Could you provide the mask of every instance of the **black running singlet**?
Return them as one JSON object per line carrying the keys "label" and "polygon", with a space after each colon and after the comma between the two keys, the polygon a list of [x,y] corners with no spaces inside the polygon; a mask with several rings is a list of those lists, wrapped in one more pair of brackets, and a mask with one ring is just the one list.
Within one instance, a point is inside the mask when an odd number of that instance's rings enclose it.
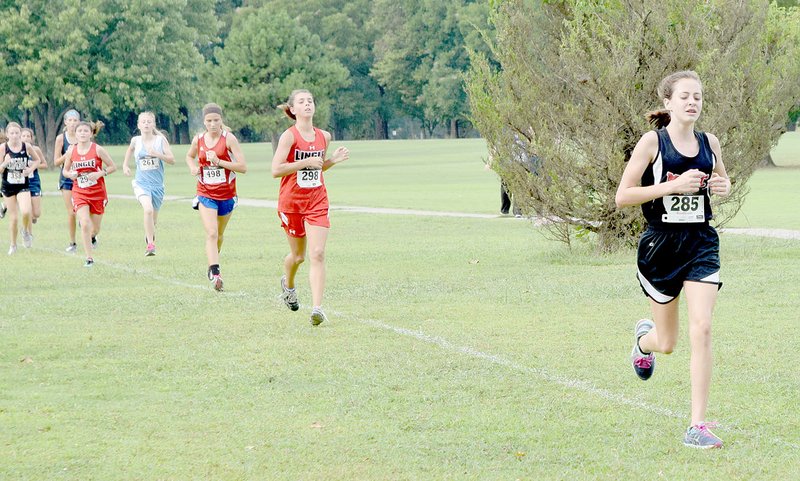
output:
{"label": "black running singlet", "polygon": [[666,128],[656,130],[658,141],[658,153],[655,159],[644,172],[641,179],[641,186],[655,185],[672,180],[691,169],[697,169],[706,174],[701,183],[701,187],[696,193],[684,195],[680,194],[671,194],[642,204],[642,211],[648,223],[653,226],[673,227],[680,228],[684,226],[702,224],[706,223],[713,217],[710,204],[710,192],[707,186],[707,181],[711,176],[716,163],[716,159],[705,133],[695,131],[695,136],[700,147],[698,154],[692,157],[687,157],[678,152],[672,143]]}

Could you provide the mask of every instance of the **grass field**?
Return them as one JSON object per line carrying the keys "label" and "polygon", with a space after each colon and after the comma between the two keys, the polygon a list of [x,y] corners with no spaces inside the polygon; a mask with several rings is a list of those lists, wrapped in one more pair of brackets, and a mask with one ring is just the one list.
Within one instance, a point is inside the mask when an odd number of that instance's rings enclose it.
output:
{"label": "grass field", "polygon": [[[706,453],[681,446],[689,411],[688,344],[685,325],[675,354],[659,357],[655,378],[642,384],[628,364],[633,322],[648,311],[636,281],[633,251],[599,257],[582,244],[570,251],[545,239],[530,223],[519,219],[397,216],[334,211],[327,257],[328,283],[325,305],[331,321],[311,329],[307,306],[292,314],[276,299],[281,260],[288,249],[273,209],[240,206],[231,221],[221,257],[227,292],[215,293],[206,284],[201,223],[186,201],[166,202],[160,218],[157,256],[145,259],[140,208],[131,200],[112,199],[105,217],[94,269],[81,268],[82,257],[63,254],[66,238],[61,198],[46,196],[34,248],[0,260],[4,274],[0,300],[0,480],[392,480],[797,479],[800,475],[800,432],[796,404],[800,379],[795,329],[800,279],[800,242],[722,234],[723,281],[715,321],[715,366],[709,417],[720,422],[726,448]],[[348,142],[353,157],[326,176],[332,204],[494,213],[499,205],[497,178],[482,168],[483,142],[469,141]],[[759,170],[752,179],[750,194],[737,226],[800,228],[796,213],[800,168]],[[246,151],[251,171],[240,179],[240,196],[275,200],[278,183],[268,175],[269,145],[249,145]],[[181,163],[168,171],[167,193],[190,198],[194,184]],[[130,194],[129,179],[115,173],[108,180],[111,194]],[[301,304],[309,299],[304,265],[299,286]],[[45,173],[44,188],[54,190],[55,174]],[[0,245],[7,244],[7,225],[1,222]]]}

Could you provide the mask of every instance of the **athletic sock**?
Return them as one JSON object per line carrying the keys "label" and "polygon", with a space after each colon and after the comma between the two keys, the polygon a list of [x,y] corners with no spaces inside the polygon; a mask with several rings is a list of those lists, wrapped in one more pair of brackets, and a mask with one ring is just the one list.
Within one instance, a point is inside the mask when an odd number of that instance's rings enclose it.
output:
{"label": "athletic sock", "polygon": [[651,354],[653,352],[644,352],[641,348],[639,344],[640,338],[644,336],[644,335],[637,337],[637,348],[640,352],[641,353],[646,356]]}

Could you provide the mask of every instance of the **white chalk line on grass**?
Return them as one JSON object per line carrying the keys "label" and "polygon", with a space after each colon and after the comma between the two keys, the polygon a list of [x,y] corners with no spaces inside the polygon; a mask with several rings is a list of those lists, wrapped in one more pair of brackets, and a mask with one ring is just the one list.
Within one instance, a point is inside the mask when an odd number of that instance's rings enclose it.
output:
{"label": "white chalk line on grass", "polygon": [[[369,319],[362,319],[329,309],[329,313],[343,319],[351,319],[365,325],[389,331],[437,346],[445,350],[484,360],[493,364],[534,375],[542,380],[589,393],[614,403],[633,407],[671,418],[684,418],[685,415],[668,409],[650,405],[598,387],[587,381],[572,379],[565,376],[555,375],[541,368],[532,368],[524,366],[497,355],[485,353],[468,346],[459,346],[441,337],[429,335],[421,331],[394,326],[383,322]],[[102,261],[95,261],[95,263],[130,274],[146,277],[162,283],[193,289],[204,290],[212,290],[210,286],[193,284],[155,274],[126,265]],[[35,248],[39,250],[71,257],[75,255],[51,248]],[[226,296],[255,297],[243,291],[223,292]]]}
{"label": "white chalk line on grass", "polygon": [[[394,326],[380,321],[364,319],[356,319],[359,323],[386,330],[430,344],[437,346],[447,351],[453,352],[487,361],[491,363],[525,373],[533,375],[542,380],[595,395],[610,402],[633,407],[667,417],[678,418],[684,418],[685,414],[631,399],[619,394],[598,387],[590,382],[571,378],[561,375],[553,374],[542,368],[532,368],[511,361],[501,356],[482,352],[469,346],[459,346],[439,336],[432,336],[420,331]],[[334,311],[337,316],[346,318],[351,317]]]}
{"label": "white chalk line on grass", "polygon": [[[532,375],[546,382],[595,396],[617,405],[626,406],[670,418],[679,419],[687,418],[685,414],[624,396],[596,386],[592,382],[551,373],[546,369],[529,367],[512,361],[499,355],[483,352],[472,347],[455,344],[442,337],[430,335],[422,331],[395,326],[381,321],[360,318],[330,309],[329,313],[339,318],[353,320],[363,325],[380,329],[436,346],[447,351],[478,359],[519,372]],[[126,265],[102,261],[95,261],[100,265],[138,276],[147,277],[158,282],[186,288],[214,292],[210,286],[194,284],[162,276]],[[720,425],[723,430],[742,434],[749,437],[761,437],[761,435],[737,428],[732,424]],[[225,296],[245,298],[260,298],[244,291],[223,292]],[[772,443],[795,449],[800,449],[800,445],[777,438],[771,438]],[[75,256],[57,249],[37,247],[36,250],[71,257]]]}
{"label": "white chalk line on grass", "polygon": [[[152,279],[162,283],[169,284],[180,287],[214,292],[210,285],[199,285],[181,281],[177,279],[165,277],[145,270],[135,268],[127,265],[114,263],[101,260],[94,260],[94,264],[107,267],[127,273]],[[55,254],[62,255],[66,257],[75,257],[76,260],[81,258],[76,254],[68,253],[64,251],[52,248],[34,247],[33,249]],[[245,297],[248,295],[243,292],[227,292],[223,291],[224,295],[236,297]],[[81,267],[81,269],[94,269],[97,267]]]}
{"label": "white chalk line on grass", "polygon": [[[432,336],[420,331],[395,326],[379,321],[359,318],[335,311],[328,311],[340,318],[354,320],[364,325],[389,331],[427,343],[448,351],[479,359],[517,371],[533,375],[545,381],[593,395],[619,405],[627,406],[671,418],[684,419],[686,415],[669,409],[638,401],[596,386],[588,381],[570,378],[566,376],[553,374],[542,368],[532,368],[509,360],[501,356],[483,352],[468,346],[459,346],[439,336]],[[186,288],[213,291],[210,286],[193,284],[155,274],[125,265],[96,260],[96,263],[131,274],[147,277],[160,282]],[[785,231],[789,236],[775,235],[767,229],[759,229],[760,233],[748,232],[753,229],[733,229],[733,234],[755,235],[781,238],[800,239],[800,231]],[[276,208],[276,202],[267,200],[249,199],[239,199],[239,204],[257,207],[267,207]],[[758,434],[734,427],[736,423],[720,425],[722,429],[752,437],[763,437]],[[353,212],[380,213],[396,214],[397,209],[354,208],[349,208]],[[800,445],[774,437],[770,442],[786,447],[800,450]],[[255,297],[243,291],[232,291],[223,294],[232,297]],[[42,251],[69,256],[73,255],[56,249],[46,248],[37,248]],[[134,196],[116,195],[112,197],[128,200],[135,200]],[[187,202],[192,199],[166,196],[165,200],[183,200]],[[441,212],[432,214],[460,217],[459,213],[448,213]],[[499,216],[475,214],[466,217],[482,216],[486,218],[495,218]],[[429,211],[404,211],[408,215],[425,215],[409,213]]]}

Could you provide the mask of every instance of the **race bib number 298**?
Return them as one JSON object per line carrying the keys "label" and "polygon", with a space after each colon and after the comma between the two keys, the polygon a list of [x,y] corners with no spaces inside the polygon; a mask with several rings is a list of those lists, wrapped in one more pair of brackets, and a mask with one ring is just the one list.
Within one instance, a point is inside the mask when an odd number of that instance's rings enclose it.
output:
{"label": "race bib number 298", "polygon": [[318,187],[322,185],[321,178],[321,169],[303,169],[298,171],[297,172],[297,185],[302,188],[313,188]]}

